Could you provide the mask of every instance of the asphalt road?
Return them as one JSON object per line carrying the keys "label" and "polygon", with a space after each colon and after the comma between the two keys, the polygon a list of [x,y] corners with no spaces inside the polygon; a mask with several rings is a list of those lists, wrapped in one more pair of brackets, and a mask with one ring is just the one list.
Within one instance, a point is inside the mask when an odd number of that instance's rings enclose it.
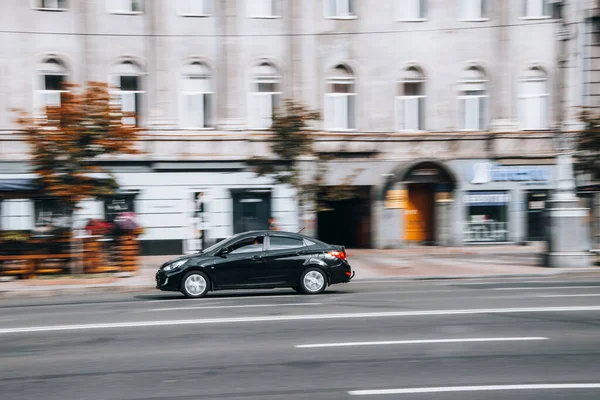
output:
{"label": "asphalt road", "polygon": [[247,292],[219,292],[200,300],[185,300],[180,295],[156,292],[72,297],[5,299],[0,302],[0,400],[42,399],[47,400],[254,399],[436,399],[447,400],[498,399],[600,399],[600,278],[596,277],[408,282],[359,282],[334,286],[320,296],[302,296],[286,290]]}

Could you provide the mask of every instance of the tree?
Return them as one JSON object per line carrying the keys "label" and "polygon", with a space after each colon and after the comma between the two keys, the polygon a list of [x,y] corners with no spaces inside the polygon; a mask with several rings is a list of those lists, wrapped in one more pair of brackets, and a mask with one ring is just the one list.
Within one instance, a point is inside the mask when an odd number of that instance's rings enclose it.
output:
{"label": "tree", "polygon": [[[72,213],[83,199],[110,196],[119,188],[114,178],[102,167],[101,157],[119,154],[139,154],[135,146],[140,129],[123,123],[123,117],[131,117],[130,113],[123,113],[119,105],[113,101],[107,84],[99,82],[89,82],[83,90],[78,91],[78,85],[67,84],[61,94],[60,106],[47,106],[43,118],[29,115],[21,110],[15,110],[18,114],[17,122],[22,128],[22,133],[31,150],[31,163],[38,178],[40,193],[61,208],[72,224]],[[109,177],[98,177],[98,173]]]}
{"label": "tree", "polygon": [[[357,192],[352,184],[353,180],[361,169],[357,169],[338,184],[333,186],[327,186],[326,180],[328,172],[329,162],[335,158],[331,155],[321,154],[314,149],[313,144],[314,133],[310,128],[310,121],[320,120],[319,112],[310,110],[300,103],[293,100],[285,100],[282,111],[274,113],[273,120],[270,130],[270,149],[274,157],[253,157],[250,161],[250,165],[258,174],[271,176],[278,183],[291,185],[297,189],[299,206],[307,212],[312,213],[329,210],[327,202],[352,199],[357,196]],[[306,167],[307,163],[302,163],[301,159],[304,155],[315,161],[314,170]]]}
{"label": "tree", "polygon": [[581,114],[581,119],[585,126],[583,130],[577,135],[576,142],[576,148],[575,157],[577,170],[581,172],[590,174],[592,180],[596,180],[600,179],[600,115],[585,109]]}

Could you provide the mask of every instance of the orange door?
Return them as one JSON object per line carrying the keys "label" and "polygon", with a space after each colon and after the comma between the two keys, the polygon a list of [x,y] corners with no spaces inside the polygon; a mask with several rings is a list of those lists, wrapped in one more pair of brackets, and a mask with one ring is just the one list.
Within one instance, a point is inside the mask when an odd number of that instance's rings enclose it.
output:
{"label": "orange door", "polygon": [[405,231],[404,239],[407,241],[419,242],[431,240],[432,234],[433,193],[431,188],[425,185],[409,185],[408,196],[404,213]]}

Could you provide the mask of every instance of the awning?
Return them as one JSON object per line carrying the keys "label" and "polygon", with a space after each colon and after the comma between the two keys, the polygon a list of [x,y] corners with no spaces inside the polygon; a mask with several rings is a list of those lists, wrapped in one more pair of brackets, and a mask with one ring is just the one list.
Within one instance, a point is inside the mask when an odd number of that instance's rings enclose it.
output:
{"label": "awning", "polygon": [[0,179],[0,192],[20,192],[35,191],[39,189],[39,185],[37,183],[35,179]]}

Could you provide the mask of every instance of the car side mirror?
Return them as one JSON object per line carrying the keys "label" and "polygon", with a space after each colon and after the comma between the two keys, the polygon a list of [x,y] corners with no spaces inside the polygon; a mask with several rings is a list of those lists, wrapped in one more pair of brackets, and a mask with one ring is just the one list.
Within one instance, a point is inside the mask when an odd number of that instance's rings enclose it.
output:
{"label": "car side mirror", "polygon": [[225,247],[226,248],[221,249],[218,254],[221,257],[225,257],[229,252],[230,254],[230,252],[229,248]]}

